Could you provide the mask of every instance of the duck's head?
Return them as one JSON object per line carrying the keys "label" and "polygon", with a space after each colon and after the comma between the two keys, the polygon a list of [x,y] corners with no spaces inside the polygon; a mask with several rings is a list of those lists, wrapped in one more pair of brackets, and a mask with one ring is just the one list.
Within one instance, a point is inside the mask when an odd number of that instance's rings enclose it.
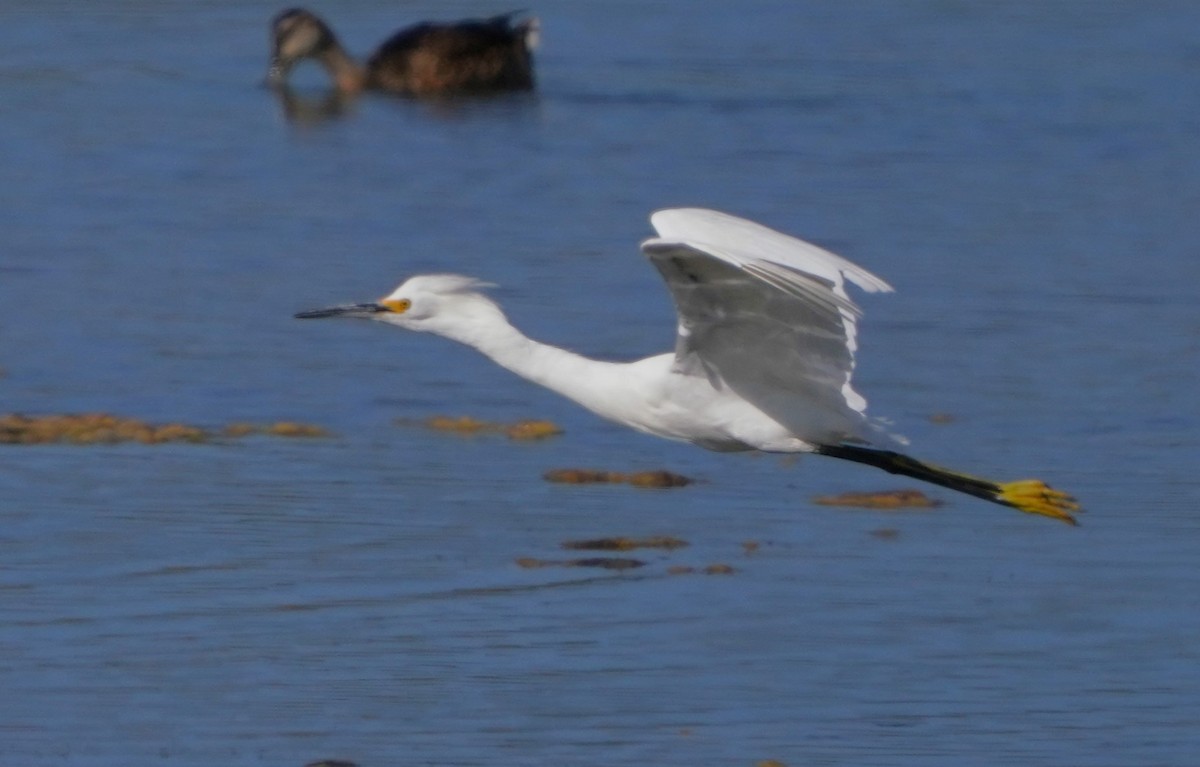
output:
{"label": "duck's head", "polygon": [[318,56],[337,45],[336,38],[328,25],[313,13],[301,8],[292,8],[283,11],[274,18],[271,25],[272,45],[271,63],[267,76],[267,84],[274,86],[282,85],[293,66],[301,59]]}

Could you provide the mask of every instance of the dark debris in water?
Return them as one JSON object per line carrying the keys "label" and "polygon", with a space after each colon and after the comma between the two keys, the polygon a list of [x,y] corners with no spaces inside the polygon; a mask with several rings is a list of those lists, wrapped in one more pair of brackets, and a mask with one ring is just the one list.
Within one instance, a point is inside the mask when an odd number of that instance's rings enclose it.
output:
{"label": "dark debris in water", "polygon": [[902,489],[902,490],[871,492],[848,492],[833,496],[820,496],[813,499],[813,503],[820,505],[877,509],[894,509],[931,508],[940,506],[942,502],[931,499],[919,490]]}
{"label": "dark debris in water", "polygon": [[663,470],[657,470],[628,473],[589,469],[570,468],[548,470],[542,477],[548,482],[566,484],[598,484],[602,483],[625,484],[641,488],[666,488],[683,487],[693,483],[693,479]]}
{"label": "dark debris in water", "polygon": [[529,557],[522,557],[515,560],[519,567],[530,569],[552,567],[583,567],[616,570],[623,570],[643,567],[646,563],[637,559],[621,557],[596,557],[562,560],[552,560]]}
{"label": "dark debris in water", "polygon": [[[691,545],[688,541],[671,536],[607,536],[597,538],[569,540],[560,543],[561,548],[576,551],[586,550],[616,552],[625,552],[637,549],[658,549],[664,552],[663,560],[678,550]],[[528,557],[517,558],[515,562],[518,566],[528,569],[551,567],[583,567],[622,570],[644,567],[651,563],[638,559],[614,556],[598,556],[573,559],[563,559]],[[703,566],[682,564],[669,564],[664,571],[669,575],[701,574],[710,575],[730,575],[736,572],[735,568],[726,563],[714,563]]]}
{"label": "dark debris in water", "polygon": [[517,421],[512,423],[489,422],[468,416],[444,416],[440,415],[418,420],[397,419],[393,422],[400,426],[417,426],[433,431],[455,434],[461,436],[504,435],[513,440],[524,441],[533,441],[561,435],[564,431],[551,421],[538,419]]}
{"label": "dark debris in water", "polygon": [[667,568],[668,575],[686,575],[699,573],[707,575],[732,575],[737,571],[730,565],[722,563],[714,563],[698,569],[697,567],[686,565],[673,565]]}
{"label": "dark debris in water", "polygon": [[572,550],[592,550],[625,551],[641,548],[655,548],[669,550],[686,547],[690,544],[687,541],[670,536],[652,536],[641,538],[637,538],[625,536],[614,536],[601,538],[565,541],[560,544],[562,548]]}

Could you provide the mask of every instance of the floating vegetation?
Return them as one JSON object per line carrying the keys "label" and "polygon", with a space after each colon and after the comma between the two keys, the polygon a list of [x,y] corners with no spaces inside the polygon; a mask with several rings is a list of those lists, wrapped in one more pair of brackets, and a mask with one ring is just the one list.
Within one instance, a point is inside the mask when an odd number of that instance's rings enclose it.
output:
{"label": "floating vegetation", "polygon": [[434,416],[422,421],[422,425],[432,430],[452,432],[468,435],[475,434],[486,430],[490,431],[495,430],[498,425],[485,422],[466,416],[457,417],[439,416]]}
{"label": "floating vegetation", "polygon": [[515,560],[518,566],[528,569],[548,567],[587,567],[617,570],[633,569],[644,566],[645,562],[636,559],[620,557],[594,557],[564,560],[555,560],[539,559],[531,557],[522,557]]}
{"label": "floating vegetation", "polygon": [[260,427],[252,423],[236,422],[225,426],[222,430],[222,435],[231,438],[239,438],[249,436],[259,432]]}
{"label": "floating vegetation", "polygon": [[919,490],[895,490],[893,491],[867,492],[849,492],[834,496],[820,496],[813,499],[813,503],[821,505],[878,509],[931,508],[941,505],[941,502],[931,499]]}
{"label": "floating vegetation", "polygon": [[279,437],[298,438],[328,437],[330,433],[322,427],[310,424],[290,421],[282,421],[271,424],[257,424],[241,422],[233,423],[226,426],[220,432],[221,436],[232,438],[240,438],[260,434]]}
{"label": "floating vegetation", "polygon": [[869,534],[873,537],[882,540],[897,540],[900,536],[900,531],[894,528],[881,528],[870,531]]}
{"label": "floating vegetation", "polygon": [[204,442],[209,436],[203,429],[176,423],[156,425],[138,419],[122,417],[104,413],[62,414],[39,416],[12,414],[0,416],[0,444],[38,444],[61,443],[84,444],[109,444],[132,441],[147,444],[157,444],[169,442]]}
{"label": "floating vegetation", "polygon": [[84,413],[80,414],[57,414],[34,416],[19,414],[0,415],[0,444],[43,444],[62,443],[83,445],[134,442],[145,444],[181,443],[200,443],[219,438],[234,438],[258,434],[285,437],[305,437],[328,436],[328,432],[321,427],[295,422],[280,422],[261,426],[236,422],[216,432],[195,426],[178,423],[155,424],[139,419],[104,413]]}
{"label": "floating vegetation", "polygon": [[602,470],[568,468],[550,470],[542,476],[547,482],[570,484],[623,483],[642,488],[664,488],[681,487],[694,483],[693,479],[663,470],[637,472],[629,474]]}
{"label": "floating vegetation", "polygon": [[741,543],[743,552],[747,557],[755,553],[760,549],[761,545],[758,541],[748,540]]}
{"label": "floating vegetation", "polygon": [[572,550],[592,550],[625,551],[641,548],[654,548],[672,550],[689,546],[687,541],[669,536],[653,536],[642,538],[634,538],[622,536],[591,539],[565,541],[560,544],[562,548]]}
{"label": "floating vegetation", "polygon": [[323,427],[310,424],[290,421],[282,421],[259,428],[262,433],[272,436],[299,438],[325,437],[330,435]]}
{"label": "floating vegetation", "polygon": [[505,433],[510,439],[519,440],[538,440],[563,434],[563,430],[552,422],[545,420],[524,420],[508,425],[505,429]]}
{"label": "floating vegetation", "polygon": [[563,430],[555,424],[547,420],[523,420],[511,423],[488,422],[468,416],[433,416],[422,420],[396,419],[395,424],[403,426],[418,426],[431,430],[458,434],[463,436],[492,435],[502,434],[513,440],[528,441],[539,440],[563,434]]}
{"label": "floating vegetation", "polygon": [[609,483],[620,483],[625,481],[624,475],[617,473],[600,470],[580,469],[554,469],[544,473],[543,477],[546,481],[555,483],[576,484]]}
{"label": "floating vegetation", "polygon": [[943,425],[952,423],[956,421],[957,417],[951,413],[941,412],[933,413],[928,416],[928,421],[933,424]]}
{"label": "floating vegetation", "polygon": [[646,488],[660,488],[683,487],[695,482],[690,478],[663,470],[653,470],[633,473],[627,476],[626,480],[631,486]]}

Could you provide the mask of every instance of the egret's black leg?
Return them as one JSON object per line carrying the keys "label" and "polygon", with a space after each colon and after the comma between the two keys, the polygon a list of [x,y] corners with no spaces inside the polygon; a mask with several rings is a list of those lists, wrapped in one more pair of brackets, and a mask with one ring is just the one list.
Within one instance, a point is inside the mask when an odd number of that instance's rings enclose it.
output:
{"label": "egret's black leg", "polygon": [[1000,504],[1012,507],[1024,512],[1056,518],[1073,525],[1078,524],[1071,512],[1080,510],[1079,504],[1068,494],[1050,487],[1040,480],[1032,479],[1001,483],[953,471],[923,462],[898,452],[840,444],[818,445],[816,452],[821,455],[848,460],[876,467],[888,472],[907,476]]}

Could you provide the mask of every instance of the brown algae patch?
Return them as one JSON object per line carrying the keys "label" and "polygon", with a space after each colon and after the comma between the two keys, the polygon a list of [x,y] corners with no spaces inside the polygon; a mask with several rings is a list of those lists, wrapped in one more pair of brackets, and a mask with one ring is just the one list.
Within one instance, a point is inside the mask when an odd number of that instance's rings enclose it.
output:
{"label": "brown algae patch", "polygon": [[510,439],[527,441],[544,439],[550,437],[561,435],[564,431],[555,424],[547,420],[522,420],[506,426],[503,431]]}
{"label": "brown algae patch", "polygon": [[323,428],[315,425],[291,421],[280,421],[266,426],[261,429],[262,433],[273,436],[296,438],[328,437],[329,433]]}
{"label": "brown algae patch", "polygon": [[632,473],[626,477],[626,482],[634,487],[649,488],[660,488],[683,487],[695,482],[690,478],[663,470],[652,470]]}
{"label": "brown algae patch", "polygon": [[698,572],[705,575],[732,575],[736,573],[736,569],[729,565],[722,563],[715,563],[706,566],[698,570],[694,567],[686,565],[674,565],[667,568],[667,575],[692,575]]}
{"label": "brown algae patch", "polygon": [[919,490],[894,490],[892,491],[866,492],[848,492],[833,496],[820,496],[813,499],[813,503],[820,505],[877,509],[933,508],[941,505],[941,502],[931,499]]}
{"label": "brown algae patch", "polygon": [[496,435],[502,434],[513,440],[524,441],[534,441],[560,435],[564,431],[551,421],[536,419],[505,423],[485,421],[468,416],[445,416],[439,415],[420,420],[397,419],[393,422],[401,426],[419,426],[432,431],[456,434],[463,436]]}
{"label": "brown algae patch", "polygon": [[265,425],[243,422],[230,423],[221,430],[221,436],[228,438],[241,438],[260,434],[264,435],[291,438],[304,438],[327,437],[332,435],[324,428],[316,425],[292,421],[282,421]]}
{"label": "brown algae patch", "polygon": [[662,488],[683,487],[693,483],[693,479],[663,470],[658,470],[627,473],[588,469],[566,468],[547,471],[542,477],[548,482],[567,484],[596,484],[603,483],[618,484],[622,483],[641,488]]}
{"label": "brown algae patch", "polygon": [[226,425],[222,430],[222,435],[229,438],[240,438],[252,435],[258,433],[261,427],[251,423],[236,422]]}
{"label": "brown algae patch", "polygon": [[201,443],[220,438],[236,438],[258,433],[284,437],[309,436],[328,436],[328,432],[321,427],[293,422],[280,422],[263,426],[235,423],[215,432],[200,427],[178,423],[155,424],[140,419],[103,413],[37,415],[13,414],[0,415],[0,444],[48,444],[61,443],[82,445],[133,442],[148,444],[179,443]]}
{"label": "brown algae patch", "polygon": [[204,429],[177,423],[153,424],[138,419],[123,417],[105,413],[85,413],[81,414],[58,414],[35,416],[20,414],[8,414],[0,416],[0,444],[49,444],[53,443],[88,444],[112,444],[122,442],[138,442],[146,444],[157,444],[169,442],[204,442],[210,437]]}
{"label": "brown algae patch", "polygon": [[547,482],[569,484],[620,483],[624,480],[624,475],[618,473],[601,470],[581,469],[553,469],[544,473],[543,477]]}
{"label": "brown algae patch", "polygon": [[464,435],[473,435],[486,430],[490,430],[491,424],[466,416],[457,417],[439,416],[434,416],[427,419],[422,423],[425,427],[431,430],[456,433]]}
{"label": "brown algae patch", "polygon": [[687,541],[669,536],[653,536],[642,538],[635,538],[623,536],[564,541],[560,544],[562,548],[570,550],[588,550],[627,551],[642,548],[654,548],[668,550],[672,550],[689,546]]}

